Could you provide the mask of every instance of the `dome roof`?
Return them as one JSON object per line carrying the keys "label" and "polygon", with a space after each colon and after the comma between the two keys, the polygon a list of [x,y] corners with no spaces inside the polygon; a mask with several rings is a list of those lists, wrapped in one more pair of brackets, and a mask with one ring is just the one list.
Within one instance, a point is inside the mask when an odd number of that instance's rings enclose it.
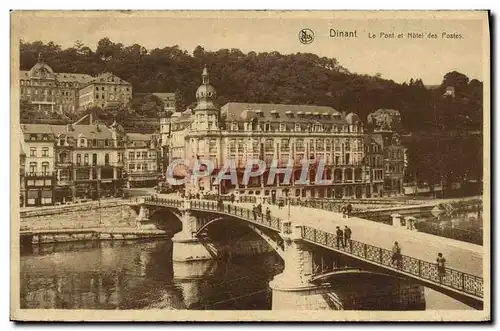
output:
{"label": "dome roof", "polygon": [[202,85],[200,85],[196,92],[197,105],[196,110],[204,110],[215,109],[213,101],[216,97],[216,91],[214,87],[210,84],[210,80],[208,70],[205,66],[202,73]]}
{"label": "dome roof", "polygon": [[350,112],[352,113],[347,114],[345,118],[349,125],[350,124],[354,124],[359,123],[361,122],[359,116],[357,114]]}
{"label": "dome roof", "polygon": [[204,98],[214,98],[216,95],[216,91],[214,87],[210,84],[206,84],[208,85],[203,85],[199,86],[196,92],[196,97],[197,99]]}

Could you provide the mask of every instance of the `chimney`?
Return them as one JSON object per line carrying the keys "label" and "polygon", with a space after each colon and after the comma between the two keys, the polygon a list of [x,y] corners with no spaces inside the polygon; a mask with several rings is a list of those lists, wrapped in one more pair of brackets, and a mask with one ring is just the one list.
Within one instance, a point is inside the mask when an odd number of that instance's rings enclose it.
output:
{"label": "chimney", "polygon": [[101,129],[98,122],[96,125],[96,130],[97,132],[101,132]]}
{"label": "chimney", "polygon": [[89,115],[89,125],[92,125],[93,123],[93,117],[91,112]]}
{"label": "chimney", "polygon": [[73,131],[73,125],[71,124],[67,124],[67,131],[69,132]]}

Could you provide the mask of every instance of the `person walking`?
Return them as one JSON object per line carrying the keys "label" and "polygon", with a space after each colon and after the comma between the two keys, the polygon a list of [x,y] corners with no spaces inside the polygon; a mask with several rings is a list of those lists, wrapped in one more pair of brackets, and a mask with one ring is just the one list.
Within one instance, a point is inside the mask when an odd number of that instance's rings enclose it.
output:
{"label": "person walking", "polygon": [[446,260],[443,255],[442,253],[438,253],[438,256],[436,260],[437,264],[438,274],[440,283],[442,283],[443,279],[444,278],[446,274],[446,270],[445,265]]}
{"label": "person walking", "polygon": [[253,215],[253,219],[256,220],[257,218],[257,206],[256,208],[255,203],[252,208]]}
{"label": "person walking", "polygon": [[352,231],[346,224],[344,231],[344,239],[345,245],[351,247],[351,237]]}
{"label": "person walking", "polygon": [[349,203],[348,205],[347,203],[346,209],[346,213],[348,218],[349,218],[352,212],[352,208],[353,210],[351,203]]}
{"label": "person walking", "polygon": [[344,204],[341,208],[342,217],[345,218],[346,216],[346,208]]}
{"label": "person walking", "polygon": [[340,245],[342,245],[342,248],[345,248],[344,238],[342,228],[341,230],[339,226],[337,226],[336,229],[337,248],[338,249],[340,249]]}
{"label": "person walking", "polygon": [[271,217],[271,213],[269,207],[267,207],[266,210],[266,217],[267,221],[269,221],[270,223]]}
{"label": "person walking", "polygon": [[396,267],[400,267],[401,253],[401,248],[398,243],[397,241],[396,241],[393,246],[392,251],[392,264],[396,263]]}

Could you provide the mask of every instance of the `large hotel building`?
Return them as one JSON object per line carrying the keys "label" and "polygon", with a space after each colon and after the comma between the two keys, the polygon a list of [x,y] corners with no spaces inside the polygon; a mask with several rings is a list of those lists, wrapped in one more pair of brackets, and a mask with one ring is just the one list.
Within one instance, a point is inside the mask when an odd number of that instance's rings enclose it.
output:
{"label": "large hotel building", "polygon": [[[196,92],[197,105],[195,109],[175,114],[171,119],[161,119],[163,148],[167,163],[177,159],[187,160],[189,164],[194,164],[196,159],[211,160],[215,167],[212,177],[201,178],[188,189],[206,191],[216,190],[222,193],[237,192],[241,194],[276,196],[346,198],[376,197],[401,194],[403,189],[403,149],[394,131],[377,131],[367,134],[359,117],[355,113],[344,114],[330,107],[303,105],[228,103],[219,109],[212,103],[216,97],[216,90],[210,83],[209,71],[205,67],[202,74],[202,84]],[[308,184],[296,184],[302,171],[301,162],[305,159],[325,162],[325,170],[320,178],[331,180],[331,185],[314,184],[316,168],[312,165]],[[259,159],[265,161],[268,170],[259,177],[252,178],[247,185],[243,185],[242,177],[248,159]],[[228,180],[222,181],[220,185],[214,184],[215,176],[226,160],[233,160],[237,168],[238,182],[235,186]],[[278,160],[278,168],[286,168],[290,161],[295,165],[290,183],[283,183],[284,175],[277,175],[274,181],[268,182],[269,168],[273,160]],[[180,176],[189,172],[189,168],[179,171],[178,166],[173,174]]]}
{"label": "large hotel building", "polygon": [[87,74],[75,73],[57,73],[39,56],[38,62],[28,71],[21,70],[19,79],[20,85],[20,99],[35,106],[39,111],[56,112],[71,112],[81,108],[99,107],[104,108],[110,106],[127,103],[132,97],[132,88],[131,84],[116,76],[111,73],[106,73],[93,77]]}

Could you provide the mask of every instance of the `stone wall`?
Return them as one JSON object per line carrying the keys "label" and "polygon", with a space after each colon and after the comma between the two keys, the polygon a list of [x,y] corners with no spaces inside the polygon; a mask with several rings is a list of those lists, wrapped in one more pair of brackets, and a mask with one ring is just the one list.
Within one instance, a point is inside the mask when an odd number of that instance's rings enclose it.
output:
{"label": "stone wall", "polygon": [[41,230],[64,229],[80,229],[102,227],[128,227],[135,226],[135,221],[138,214],[129,206],[127,201],[116,201],[101,204],[101,208],[96,204],[82,205],[60,206],[49,208],[44,208],[21,211],[20,218],[20,222],[21,230]]}

